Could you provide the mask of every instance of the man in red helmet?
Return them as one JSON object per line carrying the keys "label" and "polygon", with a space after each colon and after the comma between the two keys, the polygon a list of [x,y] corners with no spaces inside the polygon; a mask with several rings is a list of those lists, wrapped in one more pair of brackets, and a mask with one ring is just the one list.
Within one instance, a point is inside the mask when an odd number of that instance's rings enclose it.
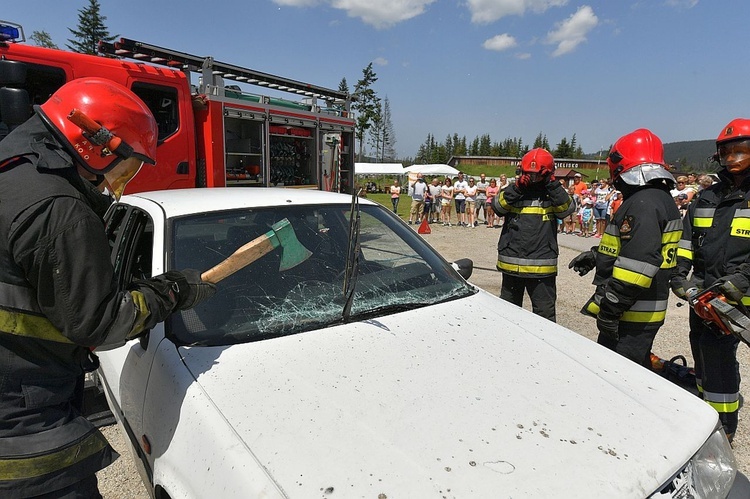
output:
{"label": "man in red helmet", "polygon": [[137,96],[124,87],[104,79],[86,78],[66,83],[26,121],[0,142],[0,341],[0,495],[4,497],[99,497],[95,473],[118,457],[98,430],[81,415],[84,373],[97,368],[97,360],[90,347],[121,344],[164,320],[173,310],[189,308],[213,294],[213,286],[201,282],[198,271],[171,272],[132,284],[128,290],[117,289],[102,217],[111,201],[98,190],[105,187],[117,198],[144,162],[155,163],[157,127],[151,112]]}
{"label": "man in red helmet", "polygon": [[[750,170],[750,119],[735,119],[723,128],[716,140],[717,152],[716,157],[721,167],[719,174],[720,181],[699,191],[690,205],[683,222],[684,228],[678,251],[677,267],[671,288],[678,297],[684,298],[690,288],[702,289],[715,284],[731,302],[750,305]],[[738,424],[740,375],[736,354],[739,341],[735,336],[722,334],[716,326],[704,323],[691,309],[689,318],[691,351],[694,356],[697,387],[704,400],[717,410],[728,438],[732,441]]]}
{"label": "man in red helmet", "polygon": [[582,313],[596,317],[599,334],[597,342],[648,368],[651,367],[650,354],[653,341],[665,318],[669,293],[669,284],[672,271],[676,265],[676,252],[682,229],[679,212],[670,193],[675,184],[674,177],[666,170],[661,139],[646,129],[638,129],[618,139],[613,146],[607,160],[615,188],[623,194],[623,202],[607,225],[599,245],[573,259],[568,266],[583,275],[596,267],[594,281],[597,290],[582,309]]}
{"label": "man in red helmet", "polygon": [[525,291],[529,293],[533,312],[551,321],[556,322],[556,284],[558,248],[557,241],[558,220],[565,219],[575,208],[566,189],[554,177],[554,158],[547,150],[536,147],[522,157],[517,181],[502,191],[490,201],[491,207],[498,216],[504,217],[504,222],[498,245],[497,269],[503,273],[500,297],[521,307]]}

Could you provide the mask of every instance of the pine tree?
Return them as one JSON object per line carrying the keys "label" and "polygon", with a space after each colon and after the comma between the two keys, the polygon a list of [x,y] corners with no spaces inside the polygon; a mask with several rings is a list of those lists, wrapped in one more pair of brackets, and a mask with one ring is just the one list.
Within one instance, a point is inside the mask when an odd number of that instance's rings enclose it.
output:
{"label": "pine tree", "polygon": [[358,155],[359,161],[362,161],[364,154],[364,140],[366,136],[367,130],[371,127],[373,118],[379,107],[379,99],[371,86],[377,81],[377,77],[372,68],[372,62],[362,70],[363,76],[355,86],[354,92],[355,100],[352,106],[354,110],[358,112],[355,125],[355,136],[359,142],[359,151]]}
{"label": "pine tree", "polygon": [[100,5],[98,0],[89,0],[89,6],[79,10],[78,21],[78,29],[67,28],[75,38],[67,40],[71,43],[66,45],[71,51],[92,55],[96,55],[98,51],[98,41],[103,40],[110,43],[120,35],[110,35],[108,30],[104,23],[107,18],[100,14]]}
{"label": "pine tree", "polygon": [[383,125],[382,148],[382,155],[383,161],[395,161],[397,154],[395,148],[396,141],[395,132],[391,116],[390,102],[387,96],[386,96],[383,103]]}

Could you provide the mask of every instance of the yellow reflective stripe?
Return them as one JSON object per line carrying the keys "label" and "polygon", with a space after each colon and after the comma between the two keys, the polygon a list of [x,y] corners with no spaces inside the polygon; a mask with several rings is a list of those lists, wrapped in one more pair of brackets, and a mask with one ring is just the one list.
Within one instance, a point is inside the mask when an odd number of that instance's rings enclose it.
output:
{"label": "yellow reflective stripe", "polygon": [[658,311],[646,312],[634,311],[630,310],[623,313],[620,319],[621,321],[630,322],[648,323],[655,322],[663,322],[666,315],[666,311]]}
{"label": "yellow reflective stripe", "polygon": [[514,264],[498,261],[497,264],[497,269],[516,273],[535,274],[546,274],[555,273],[558,268],[554,265],[522,265]]}
{"label": "yellow reflective stripe", "polygon": [[718,412],[721,413],[728,413],[735,412],[739,410],[739,400],[734,402],[715,402],[707,400],[705,401]]}
{"label": "yellow reflective stripe", "polygon": [[676,245],[680,240],[682,235],[682,231],[671,231],[663,233],[662,238],[662,244],[666,244],[673,243]]}
{"label": "yellow reflective stripe", "polygon": [[711,227],[713,222],[713,218],[695,217],[692,222],[693,227],[702,228],[707,228]]}
{"label": "yellow reflective stripe", "polygon": [[750,218],[739,217],[741,218],[733,218],[730,230],[730,235],[740,237],[746,238],[750,238]]}
{"label": "yellow reflective stripe", "polygon": [[663,245],[662,250],[662,263],[660,268],[664,269],[673,268],[675,267],[679,250],[676,242]]}
{"label": "yellow reflective stripe", "polygon": [[750,306],[750,296],[745,295],[741,300],[741,303],[746,306]]}
{"label": "yellow reflective stripe", "polygon": [[19,312],[0,309],[0,331],[19,336],[69,344],[74,343],[66,337],[45,317]]}
{"label": "yellow reflective stripe", "polygon": [[677,255],[678,257],[682,257],[691,260],[693,260],[693,253],[691,250],[685,249],[678,247],[677,251]]}
{"label": "yellow reflective stripe", "polygon": [[586,311],[594,315],[594,316],[598,315],[599,311],[600,311],[600,307],[597,303],[592,300],[586,305]]}
{"label": "yellow reflective stripe", "polygon": [[150,310],[148,308],[145,297],[142,292],[136,291],[130,291],[135,306],[138,314],[131,330],[126,336],[126,339],[134,338],[145,329],[145,323],[150,314]]}
{"label": "yellow reflective stripe", "polygon": [[612,277],[624,282],[636,285],[645,288],[649,288],[652,283],[652,278],[645,275],[615,266],[612,273]]}
{"label": "yellow reflective stripe", "polygon": [[0,458],[0,481],[19,480],[38,477],[52,472],[66,468],[99,452],[107,446],[107,441],[100,432],[96,431],[83,440],[59,451],[39,456],[15,458]]}
{"label": "yellow reflective stripe", "polygon": [[605,232],[602,236],[600,243],[598,247],[598,252],[609,256],[616,257],[619,255],[621,247],[620,238],[616,236],[611,235]]}

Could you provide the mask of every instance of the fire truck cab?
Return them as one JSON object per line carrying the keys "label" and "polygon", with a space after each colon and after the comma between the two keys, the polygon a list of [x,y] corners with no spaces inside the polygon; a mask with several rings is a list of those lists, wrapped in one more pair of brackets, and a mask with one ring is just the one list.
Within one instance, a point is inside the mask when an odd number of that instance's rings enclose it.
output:
{"label": "fire truck cab", "polygon": [[[94,76],[108,78],[129,88],[141,98],[153,112],[159,127],[157,162],[154,168],[145,168],[128,185],[127,192],[195,187],[244,186],[282,186],[316,188],[330,191],[349,192],[353,183],[355,122],[351,110],[352,97],[347,93],[216,61],[211,57],[196,56],[124,38],[113,44],[100,42],[101,57],[25,44],[22,26],[0,20],[0,139],[31,116],[34,106],[42,103],[64,83],[75,78]],[[259,94],[246,90],[259,86],[283,97]],[[297,100],[286,99],[289,94],[296,96]]]}

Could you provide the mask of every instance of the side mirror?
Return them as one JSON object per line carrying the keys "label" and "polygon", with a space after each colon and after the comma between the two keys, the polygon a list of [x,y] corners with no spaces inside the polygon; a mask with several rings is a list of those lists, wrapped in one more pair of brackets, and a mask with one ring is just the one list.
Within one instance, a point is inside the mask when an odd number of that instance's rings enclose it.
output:
{"label": "side mirror", "polygon": [[473,260],[466,258],[457,260],[452,263],[453,268],[467,281],[473,273]]}

